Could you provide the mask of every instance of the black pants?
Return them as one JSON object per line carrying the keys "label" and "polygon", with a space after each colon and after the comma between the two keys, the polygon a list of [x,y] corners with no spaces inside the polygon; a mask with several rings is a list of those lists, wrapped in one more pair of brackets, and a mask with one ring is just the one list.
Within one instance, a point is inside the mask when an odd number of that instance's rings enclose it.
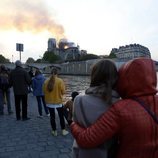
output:
{"label": "black pants", "polygon": [[22,102],[22,119],[27,119],[27,94],[25,95],[17,95],[13,96],[15,97],[15,102],[16,116],[17,120],[20,120],[21,118],[21,113],[20,115],[21,111],[21,106],[20,106]]}
{"label": "black pants", "polygon": [[[50,116],[50,120],[51,126],[53,130],[56,130],[55,113],[55,108],[49,108]],[[63,107],[59,107],[61,108],[56,108],[57,110],[60,121],[60,123],[61,129],[65,129],[65,122],[63,112]]]}

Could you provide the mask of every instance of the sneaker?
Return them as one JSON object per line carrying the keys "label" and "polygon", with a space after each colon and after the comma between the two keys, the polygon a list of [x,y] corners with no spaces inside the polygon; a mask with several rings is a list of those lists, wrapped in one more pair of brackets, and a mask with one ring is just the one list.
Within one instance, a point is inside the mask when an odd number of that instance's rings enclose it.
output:
{"label": "sneaker", "polygon": [[43,117],[42,115],[40,115],[36,117],[40,118],[44,118]]}
{"label": "sneaker", "polygon": [[70,133],[66,130],[64,128],[62,131],[62,135],[64,136]]}
{"label": "sneaker", "polygon": [[57,131],[55,130],[54,132],[54,130],[51,132],[53,136],[57,136]]}
{"label": "sneaker", "polygon": [[50,117],[50,114],[46,114],[47,117]]}

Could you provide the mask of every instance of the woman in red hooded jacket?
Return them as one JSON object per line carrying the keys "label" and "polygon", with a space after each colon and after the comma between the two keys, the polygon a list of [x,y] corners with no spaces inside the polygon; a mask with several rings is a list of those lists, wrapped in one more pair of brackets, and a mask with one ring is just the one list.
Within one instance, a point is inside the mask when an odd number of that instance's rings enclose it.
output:
{"label": "woman in red hooded jacket", "polygon": [[[113,136],[117,134],[119,140],[119,144],[117,153],[116,158],[158,158],[158,124],[149,113],[152,111],[155,116],[158,116],[158,96],[156,95],[157,91],[156,89],[157,81],[155,67],[153,60],[148,58],[138,58],[125,63],[119,70],[118,91],[122,99],[116,103],[95,122],[94,124],[87,128],[82,128],[76,123],[72,123],[71,127],[72,133],[76,140],[79,145],[84,148],[92,148],[97,146],[101,144]],[[142,102],[148,110],[148,111],[138,102],[134,98]]]}

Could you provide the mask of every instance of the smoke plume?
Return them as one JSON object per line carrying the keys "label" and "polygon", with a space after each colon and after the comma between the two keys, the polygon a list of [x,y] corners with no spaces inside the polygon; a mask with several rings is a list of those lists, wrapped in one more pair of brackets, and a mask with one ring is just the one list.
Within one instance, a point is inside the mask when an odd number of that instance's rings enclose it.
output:
{"label": "smoke plume", "polygon": [[[0,14],[1,19],[0,20],[0,30],[6,30],[15,29],[21,32],[27,32],[38,33],[42,32],[47,31],[51,34],[51,36],[57,38],[55,39],[60,39],[66,36],[64,34],[64,30],[63,26],[57,23],[54,16],[50,13],[48,9],[43,2],[45,1],[43,0],[5,0],[5,2],[0,2],[1,7]],[[52,4],[53,2],[53,0],[52,0]]]}

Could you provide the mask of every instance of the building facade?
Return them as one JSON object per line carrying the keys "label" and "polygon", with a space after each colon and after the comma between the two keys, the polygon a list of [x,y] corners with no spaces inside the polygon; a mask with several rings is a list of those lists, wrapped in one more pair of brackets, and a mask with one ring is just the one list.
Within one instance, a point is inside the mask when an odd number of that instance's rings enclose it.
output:
{"label": "building facade", "polygon": [[151,56],[150,52],[148,48],[139,44],[129,44],[131,45],[121,46],[117,49],[118,48],[113,48],[111,51],[111,53],[114,53],[118,59],[127,59],[127,60],[139,57],[147,57],[151,58]]}

